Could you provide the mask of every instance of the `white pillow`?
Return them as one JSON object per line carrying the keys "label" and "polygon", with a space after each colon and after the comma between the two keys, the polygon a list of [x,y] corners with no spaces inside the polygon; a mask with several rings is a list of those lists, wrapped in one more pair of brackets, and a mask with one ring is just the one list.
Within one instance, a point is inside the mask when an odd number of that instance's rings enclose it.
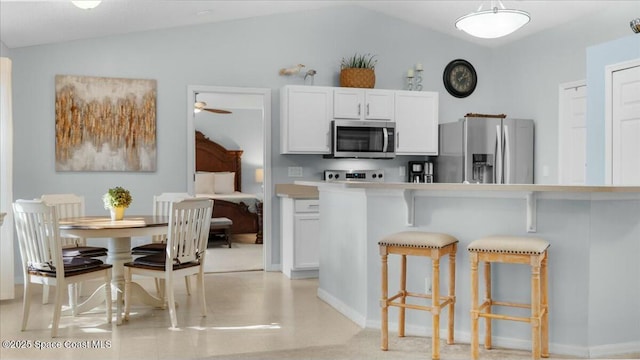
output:
{"label": "white pillow", "polygon": [[197,172],[195,180],[195,194],[211,194],[215,193],[214,188],[215,177],[215,173],[207,172]]}
{"label": "white pillow", "polygon": [[235,172],[226,172],[222,173],[214,173],[214,193],[219,194],[231,194],[235,192]]}

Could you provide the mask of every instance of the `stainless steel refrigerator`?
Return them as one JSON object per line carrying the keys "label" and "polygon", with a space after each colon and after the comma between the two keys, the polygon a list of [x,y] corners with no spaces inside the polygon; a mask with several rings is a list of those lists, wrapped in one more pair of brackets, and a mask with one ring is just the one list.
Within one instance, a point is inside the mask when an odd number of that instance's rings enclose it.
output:
{"label": "stainless steel refrigerator", "polygon": [[534,121],[527,119],[512,119],[502,115],[469,114],[458,122],[439,124],[439,154],[436,161],[436,182],[461,183],[529,184],[533,184],[534,150]]}

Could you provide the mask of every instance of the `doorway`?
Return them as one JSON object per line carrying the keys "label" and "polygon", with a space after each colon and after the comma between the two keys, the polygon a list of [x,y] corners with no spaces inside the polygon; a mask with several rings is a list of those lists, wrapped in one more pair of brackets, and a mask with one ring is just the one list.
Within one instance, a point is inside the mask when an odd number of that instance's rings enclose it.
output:
{"label": "doorway", "polygon": [[[195,145],[196,117],[194,110],[194,104],[202,99],[210,99],[211,104],[206,104],[210,108],[245,114],[256,114],[259,118],[262,140],[261,149],[262,147],[261,171],[263,194],[262,220],[263,234],[262,257],[265,271],[275,271],[272,259],[271,221],[272,217],[271,162],[271,89],[257,88],[224,87],[194,85],[188,86],[187,103],[187,188],[189,193],[195,194]],[[253,178],[253,173],[244,175]],[[228,138],[221,141],[234,141]]]}

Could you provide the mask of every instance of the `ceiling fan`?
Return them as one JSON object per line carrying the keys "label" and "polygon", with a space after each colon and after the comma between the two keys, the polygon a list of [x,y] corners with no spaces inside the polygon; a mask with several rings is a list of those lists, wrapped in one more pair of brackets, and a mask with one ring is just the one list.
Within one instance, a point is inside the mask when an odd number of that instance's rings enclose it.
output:
{"label": "ceiling fan", "polygon": [[219,114],[231,114],[232,112],[227,110],[214,108],[207,108],[207,106],[206,102],[201,101],[197,101],[194,105],[194,112],[206,111]]}

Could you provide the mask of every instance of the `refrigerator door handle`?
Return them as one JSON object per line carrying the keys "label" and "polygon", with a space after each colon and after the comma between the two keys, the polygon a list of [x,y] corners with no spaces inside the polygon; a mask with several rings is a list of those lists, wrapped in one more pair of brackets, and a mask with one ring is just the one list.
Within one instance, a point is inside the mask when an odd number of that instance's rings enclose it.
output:
{"label": "refrigerator door handle", "polygon": [[496,133],[495,152],[494,159],[495,157],[494,176],[494,184],[501,184],[503,183],[502,179],[503,175],[502,166],[503,168],[502,156],[503,152],[500,129],[501,125],[496,125]]}
{"label": "refrigerator door handle", "polygon": [[504,124],[503,131],[503,162],[505,165],[503,166],[505,174],[504,177],[504,183],[511,183],[511,156],[510,151],[511,153],[509,142],[509,135],[508,126]]}

